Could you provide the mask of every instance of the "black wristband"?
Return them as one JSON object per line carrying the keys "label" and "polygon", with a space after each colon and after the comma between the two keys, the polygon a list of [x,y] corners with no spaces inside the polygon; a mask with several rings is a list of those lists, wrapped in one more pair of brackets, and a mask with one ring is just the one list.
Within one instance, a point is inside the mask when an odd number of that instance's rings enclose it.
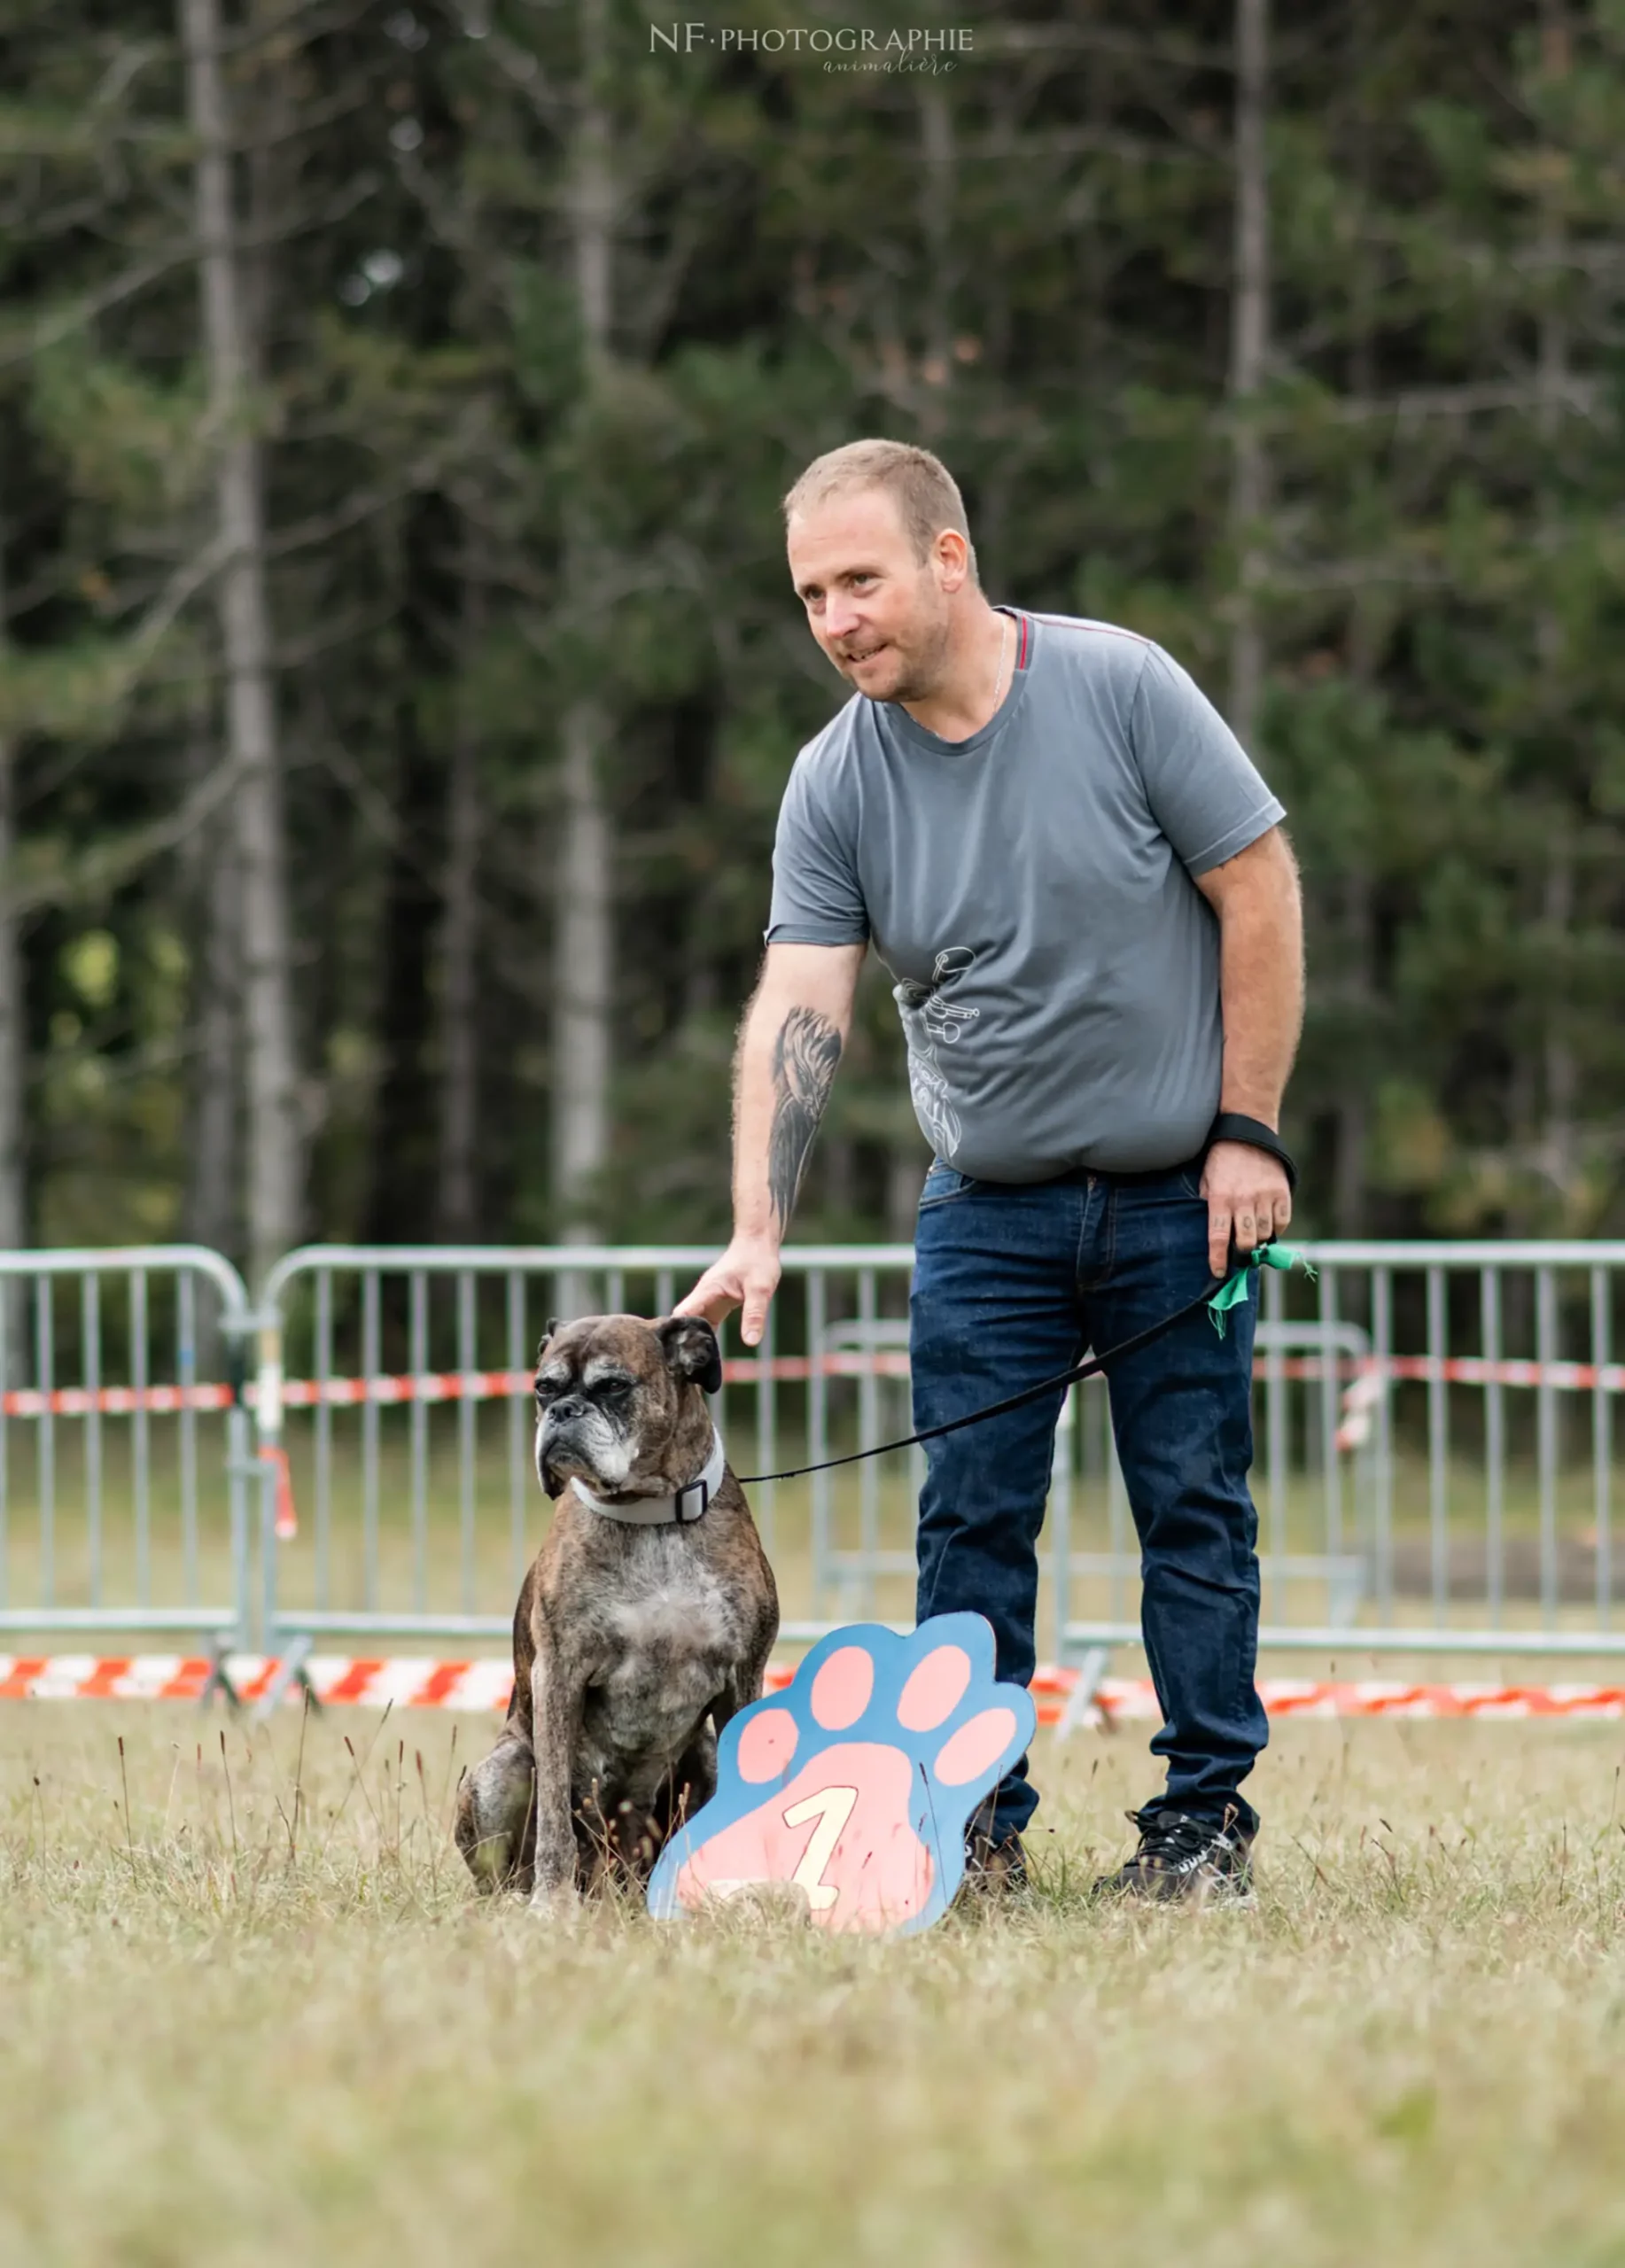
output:
{"label": "black wristband", "polygon": [[1298,1177],[1295,1161],[1278,1134],[1264,1122],[1240,1113],[1221,1111],[1216,1117],[1209,1134],[1207,1147],[1225,1140],[1259,1148],[1276,1158],[1285,1170],[1290,1190],[1295,1193]]}

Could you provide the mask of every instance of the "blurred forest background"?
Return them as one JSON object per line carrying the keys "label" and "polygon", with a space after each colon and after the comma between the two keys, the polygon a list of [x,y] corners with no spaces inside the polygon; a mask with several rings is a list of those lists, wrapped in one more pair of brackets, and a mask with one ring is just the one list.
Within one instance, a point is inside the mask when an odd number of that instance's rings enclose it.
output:
{"label": "blurred forest background", "polygon": [[[610,0],[0,0],[0,1242],[197,1237],[252,1263],[300,1239],[722,1238],[727,1223],[729,1052],[759,956],[776,804],[794,753],[841,700],[788,589],[776,500],[811,454],[865,432],[922,439],[959,473],[991,597],[1112,618],[1162,640],[1225,708],[1287,803],[1308,887],[1310,1010],[1287,1127],[1307,1162],[1300,1214],[1318,1233],[1625,1231],[1625,4],[1609,0],[1244,0],[925,7],[911,0],[728,0],[714,12]],[[797,1233],[907,1237],[923,1164],[888,985],[871,966]],[[888,35],[960,30],[951,71],[823,67],[898,57]],[[807,32],[870,28],[870,55],[818,57]]]}

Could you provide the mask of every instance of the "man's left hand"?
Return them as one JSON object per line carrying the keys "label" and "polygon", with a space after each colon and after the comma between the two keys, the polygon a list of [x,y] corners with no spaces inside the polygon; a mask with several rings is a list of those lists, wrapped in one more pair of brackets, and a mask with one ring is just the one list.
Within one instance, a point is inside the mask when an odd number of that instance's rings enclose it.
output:
{"label": "man's left hand", "polygon": [[1243,1142],[1220,1141],[1209,1150],[1200,1185],[1209,1210],[1209,1267],[1214,1277],[1223,1278],[1229,1273],[1232,1237],[1239,1254],[1246,1255],[1287,1229],[1291,1218],[1291,1190],[1284,1167],[1271,1154]]}

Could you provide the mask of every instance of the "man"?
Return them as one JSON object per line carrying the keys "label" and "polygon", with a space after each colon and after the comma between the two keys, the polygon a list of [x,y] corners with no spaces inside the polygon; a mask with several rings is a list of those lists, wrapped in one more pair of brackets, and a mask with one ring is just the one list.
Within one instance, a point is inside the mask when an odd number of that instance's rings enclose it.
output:
{"label": "man", "polygon": [[[961,498],[945,466],[923,450],[872,439],[820,456],[785,498],[789,566],[815,640],[855,693],[795,763],[780,812],[765,966],[743,1024],[735,1067],[734,1239],[682,1305],[716,1323],[741,1306],[745,1344],[758,1343],[806,1160],[845,1041],[859,969],[871,942],[896,978],[916,1114],[936,1155],[921,1198],[910,1317],[914,1423],[921,1430],[985,1406],[1129,1339],[1186,1304],[1290,1220],[1290,1183],[1276,1128],[1302,1013],[1301,912],[1281,807],[1193,681],[1153,643],[1110,625],[991,606],[980,589]],[[1109,1369],[1112,1423],[1142,1550],[1144,1638],[1165,1722],[1152,1748],[1168,1762],[1166,1791],[1135,1814],[1139,1848],[1100,1888],[1156,1899],[1247,1895],[1257,1819],[1240,1789],[1268,1734],[1254,1682],[1259,1593],[1250,1467],[1251,1307],[1221,1339],[1201,1312]],[[1038,1551],[1061,1394],[929,1444],[918,1532],[918,1617],[974,1608],[994,1625],[999,1677],[1027,1684],[1034,1669]],[[972,1855],[990,1885],[1025,1879],[1021,1835],[1037,1803],[1023,1761],[1003,1784]],[[1251,1141],[1209,1138],[1237,1113]]]}

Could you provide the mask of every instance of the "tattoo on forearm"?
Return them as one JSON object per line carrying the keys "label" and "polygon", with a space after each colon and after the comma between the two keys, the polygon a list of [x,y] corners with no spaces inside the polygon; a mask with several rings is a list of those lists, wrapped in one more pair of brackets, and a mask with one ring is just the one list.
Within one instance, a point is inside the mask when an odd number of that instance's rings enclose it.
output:
{"label": "tattoo on forearm", "polygon": [[769,1189],[781,1235],[788,1229],[816,1131],[828,1097],[841,1052],[840,1034],[828,1020],[812,1010],[798,1006],[789,1013],[775,1041],[773,1065],[774,1100],[769,1146]]}

